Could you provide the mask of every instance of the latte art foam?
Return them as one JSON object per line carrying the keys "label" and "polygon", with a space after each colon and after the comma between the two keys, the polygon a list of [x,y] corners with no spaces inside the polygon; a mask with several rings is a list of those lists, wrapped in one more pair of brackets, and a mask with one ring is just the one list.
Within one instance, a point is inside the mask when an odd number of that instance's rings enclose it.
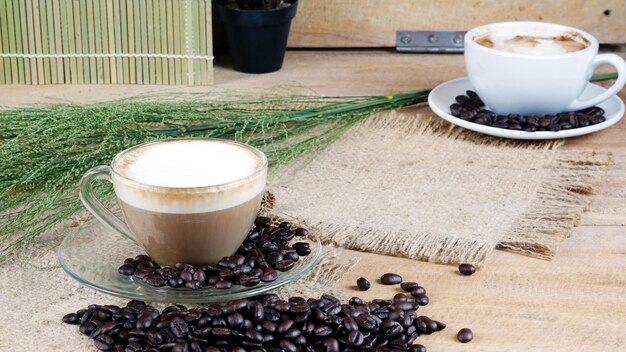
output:
{"label": "latte art foam", "polygon": [[125,154],[117,161],[116,166],[121,175],[137,182],[153,186],[186,188],[219,185],[245,178],[253,173],[260,166],[261,160],[251,152],[237,145],[220,142],[195,140],[184,140],[173,142],[152,144],[131,151]]}
{"label": "latte art foam", "polygon": [[480,45],[502,51],[528,55],[543,56],[558,55],[565,54],[585,49],[590,45],[589,41],[577,32],[562,32],[530,31],[523,33],[506,30],[495,30],[474,36],[473,40]]}

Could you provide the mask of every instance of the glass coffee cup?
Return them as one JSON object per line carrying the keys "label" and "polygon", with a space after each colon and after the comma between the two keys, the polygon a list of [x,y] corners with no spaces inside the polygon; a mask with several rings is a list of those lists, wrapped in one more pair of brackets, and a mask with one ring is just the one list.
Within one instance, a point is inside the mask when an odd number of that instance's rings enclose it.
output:
{"label": "glass coffee cup", "polygon": [[[155,141],[138,145],[123,151],[115,156],[110,166],[98,166],[87,171],[80,182],[80,197],[84,205],[99,221],[143,247],[151,258],[161,265],[171,265],[181,262],[197,265],[215,263],[223,257],[234,254],[246,237],[259,211],[266,183],[268,162],[263,152],[246,144],[226,140],[203,138],[192,138]],[[94,194],[93,185],[96,180],[106,180],[112,183],[124,220],[119,218],[103,205]]]}

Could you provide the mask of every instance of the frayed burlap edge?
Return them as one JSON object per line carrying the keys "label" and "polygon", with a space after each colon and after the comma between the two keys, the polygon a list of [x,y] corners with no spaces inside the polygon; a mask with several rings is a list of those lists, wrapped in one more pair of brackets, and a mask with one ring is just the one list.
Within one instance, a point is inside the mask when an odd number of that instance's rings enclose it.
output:
{"label": "frayed burlap edge", "polygon": [[510,251],[548,260],[554,257],[561,242],[571,236],[572,228],[578,224],[582,214],[586,209],[590,201],[588,196],[605,173],[610,161],[610,154],[606,153],[565,151],[558,153],[553,167],[551,176],[542,183],[535,202],[519,219],[516,226],[504,236],[498,247]]}
{"label": "frayed burlap edge", "polygon": [[[548,260],[554,257],[561,241],[570,236],[572,228],[577,224],[589,201],[587,195],[592,192],[595,185],[605,172],[610,162],[610,153],[576,152],[557,150],[562,144],[563,140],[537,141],[513,140],[493,137],[466,130],[435,117],[418,114],[401,115],[394,112],[387,112],[363,121],[357,127],[400,132],[405,136],[418,135],[435,135],[439,137],[484,145],[532,150],[547,150],[554,151],[554,164],[549,167],[551,174],[539,186],[536,199],[528,208],[511,231],[505,234],[496,247],[530,256]],[[318,222],[311,222],[306,225],[318,228],[323,235],[322,242],[350,249],[422,260],[445,264],[466,262],[482,266],[491,252],[495,249],[492,243],[455,237],[451,235],[444,237],[428,234],[391,231],[385,232],[356,227],[336,225]],[[300,169],[310,162],[311,158],[302,158],[301,162],[293,170]],[[430,151],[422,150],[425,154]]]}

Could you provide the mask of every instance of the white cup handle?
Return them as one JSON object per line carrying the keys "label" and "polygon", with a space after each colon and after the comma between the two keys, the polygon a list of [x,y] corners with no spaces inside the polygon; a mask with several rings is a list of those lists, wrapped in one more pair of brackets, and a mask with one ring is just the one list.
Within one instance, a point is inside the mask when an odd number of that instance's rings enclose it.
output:
{"label": "white cup handle", "polygon": [[584,100],[576,99],[567,107],[567,111],[574,111],[579,110],[593,106],[602,102],[617,94],[622,89],[626,83],[626,62],[620,56],[613,54],[600,54],[593,59],[590,66],[589,76],[591,76],[598,66],[604,64],[609,64],[615,67],[618,73],[618,77],[614,84],[604,92],[592,98]]}

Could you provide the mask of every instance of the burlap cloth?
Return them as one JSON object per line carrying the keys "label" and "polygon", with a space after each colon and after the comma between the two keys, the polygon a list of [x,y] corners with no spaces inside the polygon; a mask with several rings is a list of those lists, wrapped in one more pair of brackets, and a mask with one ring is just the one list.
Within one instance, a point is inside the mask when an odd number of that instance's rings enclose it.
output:
{"label": "burlap cloth", "polygon": [[482,135],[456,127],[432,116],[415,113],[385,113],[364,121],[350,130],[338,141],[319,154],[298,161],[280,170],[273,180],[271,188],[279,200],[278,209],[322,229],[323,241],[352,249],[443,263],[467,262],[482,265],[495,248],[499,247],[548,260],[554,255],[560,242],[571,234],[571,229],[577,222],[587,203],[586,197],[609,163],[609,155],[559,150],[560,141],[530,142],[507,140]]}
{"label": "burlap cloth", "polygon": [[[321,153],[300,160],[290,165],[274,177],[270,187],[277,195],[277,209],[305,220],[314,226],[319,226],[325,242],[355,249],[442,262],[468,261],[481,264],[496,245],[548,259],[577,220],[585,205],[585,197],[607,163],[608,156],[565,152],[558,149],[559,142],[525,143],[499,140],[460,130],[426,116],[411,114],[399,115],[385,114],[356,126],[337,142]],[[71,223],[79,227],[84,218],[76,218],[42,237],[34,250],[45,255],[16,257],[0,266],[0,310],[3,316],[0,331],[0,351],[95,351],[92,342],[77,332],[77,328],[60,323],[62,315],[92,304],[123,304],[127,300],[103,294],[81,285],[66,275],[56,263],[55,250]],[[327,248],[325,257],[309,276],[283,290],[283,294],[315,295],[329,290],[354,263],[337,261],[334,251]]]}

